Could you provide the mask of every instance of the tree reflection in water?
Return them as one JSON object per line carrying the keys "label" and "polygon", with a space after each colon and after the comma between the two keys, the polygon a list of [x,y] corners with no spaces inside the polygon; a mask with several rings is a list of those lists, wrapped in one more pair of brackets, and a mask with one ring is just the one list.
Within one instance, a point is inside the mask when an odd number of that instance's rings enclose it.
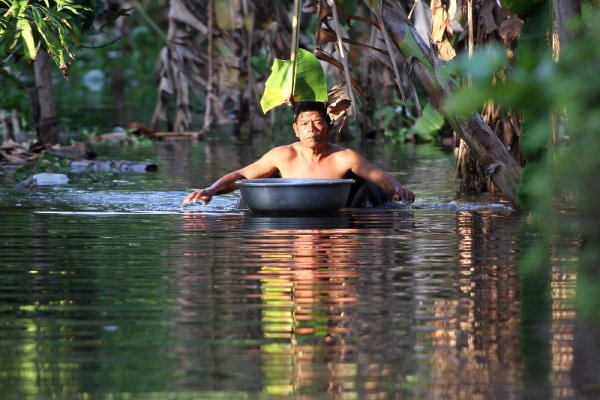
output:
{"label": "tree reflection in water", "polygon": [[319,386],[326,381],[328,392],[342,392],[345,384],[354,380],[357,368],[355,364],[346,360],[345,355],[353,350],[353,346],[347,344],[345,339],[351,332],[345,311],[347,305],[357,301],[357,272],[350,252],[358,246],[357,229],[285,229],[264,232],[250,242],[261,252],[260,256],[263,262],[257,274],[247,278],[261,280],[261,298],[263,303],[262,318],[263,335],[267,338],[285,339],[262,346],[262,352],[265,389],[268,393],[288,395],[294,392],[301,393]]}
{"label": "tree reflection in water", "polygon": [[[552,258],[552,310],[540,308],[541,318],[532,321],[531,331],[545,331],[548,339],[540,344],[551,349],[552,358],[522,346],[531,338],[522,326],[523,301],[530,302],[536,298],[521,299],[522,283],[519,278],[520,246],[517,224],[509,217],[490,212],[460,212],[448,214],[397,214],[343,213],[334,218],[302,219],[237,215],[217,218],[197,215],[186,218],[187,229],[201,235],[186,237],[194,245],[183,260],[200,265],[209,261],[215,265],[200,269],[220,292],[209,289],[202,293],[214,313],[218,308],[221,314],[212,321],[211,338],[253,337],[256,343],[234,354],[214,355],[232,369],[257,378],[253,384],[245,383],[244,390],[258,390],[269,394],[300,397],[326,393],[333,398],[386,398],[402,395],[441,399],[485,398],[490,399],[518,398],[528,386],[547,394],[550,387],[558,399],[570,392],[567,371],[571,369],[573,345],[570,296],[573,279],[557,258]],[[523,356],[530,350],[547,373],[542,388],[525,381]],[[239,387],[241,381],[233,379],[230,383]],[[210,245],[204,241],[203,235],[210,237]]]}

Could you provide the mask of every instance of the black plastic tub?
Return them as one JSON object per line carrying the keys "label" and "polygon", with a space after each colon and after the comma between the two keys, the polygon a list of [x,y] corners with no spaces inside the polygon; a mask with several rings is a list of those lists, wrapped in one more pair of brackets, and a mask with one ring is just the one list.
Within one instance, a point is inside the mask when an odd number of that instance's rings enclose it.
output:
{"label": "black plastic tub", "polygon": [[237,181],[241,192],[242,199],[252,212],[281,214],[300,213],[311,213],[334,212],[339,210],[346,204],[351,186],[355,181],[351,179],[315,179],[293,178],[263,178],[259,179],[245,179]]}

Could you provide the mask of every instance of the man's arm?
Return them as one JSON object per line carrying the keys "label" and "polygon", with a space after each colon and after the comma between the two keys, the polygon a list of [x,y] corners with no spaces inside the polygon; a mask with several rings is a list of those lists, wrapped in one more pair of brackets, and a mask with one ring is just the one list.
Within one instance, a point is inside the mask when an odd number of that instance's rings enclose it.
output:
{"label": "man's arm", "polygon": [[405,201],[409,203],[413,203],[415,199],[414,193],[402,186],[398,180],[377,166],[371,163],[358,153],[352,150],[347,149],[348,154],[345,155],[352,171],[357,175],[377,185],[393,196],[394,201]]}
{"label": "man's arm", "polygon": [[235,182],[241,179],[251,179],[272,176],[277,170],[275,163],[277,149],[273,149],[258,160],[253,163],[238,170],[229,173],[220,178],[207,188],[197,190],[189,194],[183,201],[184,205],[201,200],[203,204],[207,204],[211,201],[213,196],[228,193],[234,191],[238,186]]}
{"label": "man's arm", "polygon": [[202,204],[206,204],[209,203],[214,195],[228,193],[238,188],[234,181],[245,178],[238,170],[227,174],[220,178],[207,188],[194,191],[185,197],[183,201],[184,206],[190,203],[194,203],[201,199]]}

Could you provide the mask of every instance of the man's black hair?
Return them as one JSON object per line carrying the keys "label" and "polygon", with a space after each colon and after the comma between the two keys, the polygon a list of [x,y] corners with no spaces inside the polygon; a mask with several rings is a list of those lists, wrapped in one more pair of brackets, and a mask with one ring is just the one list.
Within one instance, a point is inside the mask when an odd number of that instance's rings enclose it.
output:
{"label": "man's black hair", "polygon": [[314,101],[303,101],[305,102],[300,102],[295,105],[294,114],[294,122],[297,122],[297,119],[300,113],[308,111],[316,111],[320,113],[326,121],[329,126],[331,122],[327,112],[327,107],[326,103],[322,102]]}

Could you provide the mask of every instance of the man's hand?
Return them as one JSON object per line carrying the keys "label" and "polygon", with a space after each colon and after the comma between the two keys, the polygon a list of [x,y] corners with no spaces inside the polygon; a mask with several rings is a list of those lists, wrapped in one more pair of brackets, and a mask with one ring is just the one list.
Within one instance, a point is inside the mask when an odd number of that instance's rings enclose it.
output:
{"label": "man's hand", "polygon": [[396,201],[404,201],[409,204],[413,203],[415,199],[415,196],[413,192],[403,187],[400,187],[400,188],[396,190],[393,196],[393,200]]}
{"label": "man's hand", "polygon": [[193,192],[186,196],[181,205],[185,206],[192,202],[193,203],[198,202],[196,201],[201,200],[202,204],[208,204],[211,200],[214,194],[211,190],[207,189],[201,189]]}

